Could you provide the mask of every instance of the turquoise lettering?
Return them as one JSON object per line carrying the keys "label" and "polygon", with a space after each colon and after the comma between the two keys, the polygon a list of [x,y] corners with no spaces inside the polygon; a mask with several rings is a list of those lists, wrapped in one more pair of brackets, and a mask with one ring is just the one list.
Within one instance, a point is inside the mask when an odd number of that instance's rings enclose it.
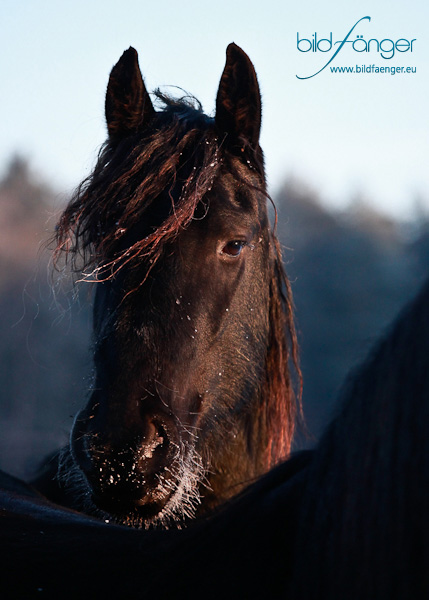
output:
{"label": "turquoise lettering", "polygon": [[410,43],[408,40],[404,39],[400,39],[396,41],[395,46],[396,50],[397,50],[400,52],[407,52],[410,48]]}
{"label": "turquoise lettering", "polygon": [[[312,42],[309,40],[304,38],[300,39],[299,37],[299,33],[297,33],[297,49],[301,52],[307,52],[311,50],[312,48]],[[309,47],[308,48],[303,50],[304,49],[300,48],[300,44],[303,42],[307,42],[309,45]]]}
{"label": "turquoise lettering", "polygon": [[[382,58],[387,59],[391,59],[394,55],[394,49],[395,45],[393,41],[389,39],[383,39],[380,43],[380,49]],[[383,48],[382,44],[387,42],[388,48]],[[391,56],[385,56],[382,52],[387,53],[391,52]]]}

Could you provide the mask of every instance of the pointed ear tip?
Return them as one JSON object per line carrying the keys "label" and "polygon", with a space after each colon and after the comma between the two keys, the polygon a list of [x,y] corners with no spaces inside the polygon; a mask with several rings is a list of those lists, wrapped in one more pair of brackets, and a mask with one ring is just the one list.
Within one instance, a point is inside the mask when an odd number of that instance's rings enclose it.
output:
{"label": "pointed ear tip", "polygon": [[239,46],[233,42],[227,46],[226,54],[227,58],[227,62],[232,61],[237,61],[244,62],[253,64],[246,52]]}
{"label": "pointed ear tip", "polygon": [[120,59],[120,61],[130,61],[130,62],[135,60],[138,58],[138,54],[136,50],[131,46],[126,50],[124,51]]}
{"label": "pointed ear tip", "polygon": [[229,55],[233,53],[243,53],[243,50],[234,42],[229,43],[226,50],[226,54]]}

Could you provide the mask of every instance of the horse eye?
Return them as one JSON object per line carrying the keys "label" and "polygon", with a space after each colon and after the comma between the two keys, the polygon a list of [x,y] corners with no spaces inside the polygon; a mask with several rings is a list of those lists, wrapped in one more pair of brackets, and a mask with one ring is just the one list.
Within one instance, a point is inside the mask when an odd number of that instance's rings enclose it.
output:
{"label": "horse eye", "polygon": [[238,257],[243,249],[245,245],[244,241],[235,240],[227,243],[222,249],[222,253],[232,257]]}

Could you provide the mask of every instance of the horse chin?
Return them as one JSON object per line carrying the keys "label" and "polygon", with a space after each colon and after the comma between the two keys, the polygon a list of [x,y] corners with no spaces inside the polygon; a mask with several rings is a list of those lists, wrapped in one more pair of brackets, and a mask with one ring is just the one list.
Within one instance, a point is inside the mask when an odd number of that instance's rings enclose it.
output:
{"label": "horse chin", "polygon": [[149,494],[139,501],[134,503],[125,502],[119,502],[115,499],[103,498],[92,496],[93,508],[92,513],[97,516],[105,521],[136,528],[148,528],[154,526],[157,522],[162,520],[165,508],[168,504],[171,498],[165,498],[164,501],[158,501]]}
{"label": "horse chin", "polygon": [[118,524],[140,529],[148,529],[160,527],[164,529],[175,528],[182,528],[186,519],[194,517],[198,506],[201,502],[200,498],[199,485],[201,478],[201,473],[199,469],[198,472],[190,471],[183,475],[181,482],[178,475],[175,482],[171,482],[169,486],[176,486],[166,494],[158,489],[147,491],[144,497],[134,501],[95,497],[91,495],[92,510],[87,505],[86,511],[102,519],[106,522]]}

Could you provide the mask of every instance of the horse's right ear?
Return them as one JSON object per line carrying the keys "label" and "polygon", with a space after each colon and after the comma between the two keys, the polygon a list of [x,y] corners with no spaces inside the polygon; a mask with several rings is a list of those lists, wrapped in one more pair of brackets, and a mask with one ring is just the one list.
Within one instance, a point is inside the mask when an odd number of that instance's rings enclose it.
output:
{"label": "horse's right ear", "polygon": [[111,71],[106,96],[105,109],[109,138],[113,141],[118,141],[122,138],[136,131],[147,123],[155,113],[151,100],[144,84],[138,62],[138,55],[136,50],[130,46],[123,54]]}

